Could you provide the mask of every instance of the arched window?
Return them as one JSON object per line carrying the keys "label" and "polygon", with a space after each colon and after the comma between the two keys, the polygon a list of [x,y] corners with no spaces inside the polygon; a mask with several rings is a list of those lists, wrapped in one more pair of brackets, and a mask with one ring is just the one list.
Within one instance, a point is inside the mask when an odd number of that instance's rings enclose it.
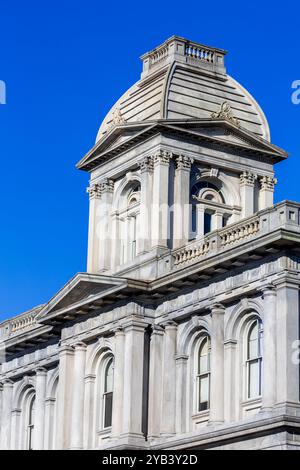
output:
{"label": "arched window", "polygon": [[112,423],[112,417],[113,395],[113,382],[114,378],[113,363],[113,358],[110,358],[105,368],[104,377],[103,403],[103,427],[106,428],[111,427]]}
{"label": "arched window", "polygon": [[204,336],[201,341],[198,349],[197,368],[197,412],[203,411],[209,409],[210,403],[210,352],[211,350],[210,339],[208,336]]}
{"label": "arched window", "polygon": [[262,324],[257,318],[250,326],[247,336],[246,368],[247,374],[247,399],[256,398],[261,396],[262,390],[262,338],[263,340]]}
{"label": "arched window", "polygon": [[35,413],[35,395],[33,395],[29,398],[28,402],[27,417],[27,449],[29,450],[33,450],[34,440],[34,433]]}
{"label": "arched window", "polygon": [[141,187],[139,181],[134,181],[130,188],[125,189],[119,212],[119,217],[120,225],[119,230],[121,238],[121,243],[119,257],[120,255],[120,264],[122,264],[133,260],[137,255],[139,250],[140,212],[140,201]]}
{"label": "arched window", "polygon": [[227,205],[222,193],[222,184],[220,181],[215,184],[209,181],[201,180],[192,186],[191,195],[192,212],[191,223],[191,231],[190,238],[201,237],[214,230],[221,229],[226,226],[233,212],[233,208]]}

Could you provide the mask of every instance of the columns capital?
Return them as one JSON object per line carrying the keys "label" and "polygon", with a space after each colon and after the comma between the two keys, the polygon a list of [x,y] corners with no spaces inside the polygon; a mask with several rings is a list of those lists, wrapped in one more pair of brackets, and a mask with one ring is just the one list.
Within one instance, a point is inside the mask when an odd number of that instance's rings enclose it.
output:
{"label": "columns capital", "polygon": [[99,183],[101,195],[102,195],[105,193],[113,193],[114,187],[114,181],[111,179],[105,179]]}
{"label": "columns capital", "polygon": [[75,343],[74,342],[73,347],[75,352],[78,351],[86,351],[87,347],[87,346],[84,342],[80,341],[79,341]]}
{"label": "columns capital", "polygon": [[65,344],[64,345],[60,345],[59,350],[59,355],[73,355],[74,353],[74,348],[72,346]]}
{"label": "columns capital", "polygon": [[223,304],[219,303],[214,303],[216,304],[212,304],[210,308],[211,315],[220,314],[224,314],[225,312],[225,306]]}
{"label": "columns capital", "polygon": [[152,324],[154,325],[151,325],[151,335],[162,335],[164,334],[164,330],[162,326],[156,324]]}
{"label": "columns capital", "polygon": [[241,185],[255,186],[254,185],[254,184],[257,179],[257,175],[249,171],[245,171],[240,174],[240,181]]}
{"label": "columns capital", "polygon": [[274,285],[272,284],[268,284],[258,289],[263,295],[264,298],[268,296],[276,296],[276,289]]}
{"label": "columns capital", "polygon": [[172,158],[172,153],[168,151],[163,150],[159,150],[159,151],[155,153],[153,157],[154,165],[155,166],[160,165],[164,165],[168,166],[171,158]]}
{"label": "columns capital", "polygon": [[152,172],[154,167],[154,160],[152,156],[146,156],[148,157],[144,157],[139,163],[140,169],[142,174],[143,173],[148,172]]}
{"label": "columns capital", "polygon": [[271,176],[264,176],[259,179],[260,186],[262,191],[263,190],[274,191],[274,187],[277,183],[279,181],[275,178]]}
{"label": "columns capital", "polygon": [[194,160],[191,157],[183,155],[179,155],[175,160],[176,164],[176,169],[179,170],[183,170],[190,171]]}
{"label": "columns capital", "polygon": [[15,383],[11,380],[9,379],[6,379],[2,380],[3,389],[4,388],[12,388],[14,384]]}
{"label": "columns capital", "polygon": [[120,325],[113,327],[111,331],[112,331],[112,332],[116,337],[119,336],[123,336],[124,334],[124,327]]}
{"label": "columns capital", "polygon": [[91,185],[86,189],[86,191],[89,195],[89,198],[92,199],[99,199],[101,198],[101,194],[100,185],[96,183]]}
{"label": "columns capital", "polygon": [[141,318],[135,315],[132,315],[132,316],[125,320],[125,321],[122,325],[124,332],[132,330],[143,331],[145,330],[148,324]]}
{"label": "columns capital", "polygon": [[35,372],[36,376],[46,376],[47,374],[47,369],[43,367],[39,366],[38,365],[35,369]]}
{"label": "columns capital", "polygon": [[177,330],[178,325],[175,321],[171,320],[169,320],[165,321],[162,325],[164,327],[165,331],[173,330]]}

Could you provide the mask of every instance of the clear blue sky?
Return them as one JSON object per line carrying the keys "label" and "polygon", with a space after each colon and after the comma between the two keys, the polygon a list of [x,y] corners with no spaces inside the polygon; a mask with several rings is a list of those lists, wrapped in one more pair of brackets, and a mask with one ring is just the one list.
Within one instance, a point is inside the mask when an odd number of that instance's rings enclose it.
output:
{"label": "clear blue sky", "polygon": [[7,87],[7,105],[0,105],[0,145],[1,167],[0,201],[1,211],[0,252],[1,267],[0,278],[0,320],[47,301],[75,273],[86,269],[88,201],[85,191],[89,176],[75,169],[75,164],[93,144],[101,120],[114,102],[139,76],[141,69],[139,56],[174,34],[228,50],[226,61],[228,72],[245,86],[261,104],[270,122],[273,142],[289,151],[291,158],[277,168],[278,183],[276,200],[287,199],[300,200],[299,175],[300,141],[300,107],[291,103],[291,82],[300,80],[299,7],[295,1],[285,1],[280,5],[270,2],[253,0],[249,2],[233,1],[152,1],[148,3],[127,1],[108,2],[92,0],[79,1],[61,0],[26,1],[2,0],[0,8],[0,80],[5,80]]}

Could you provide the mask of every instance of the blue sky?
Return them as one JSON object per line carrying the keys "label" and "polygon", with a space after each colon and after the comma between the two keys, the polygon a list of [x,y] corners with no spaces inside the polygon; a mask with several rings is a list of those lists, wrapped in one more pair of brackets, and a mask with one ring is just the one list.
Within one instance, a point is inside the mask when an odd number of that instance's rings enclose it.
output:
{"label": "blue sky", "polygon": [[93,144],[99,126],[108,109],[125,90],[138,79],[141,69],[139,56],[175,34],[229,51],[226,62],[228,72],[251,92],[263,108],[269,120],[273,142],[287,150],[291,155],[287,162],[278,165],[276,201],[284,199],[300,200],[299,177],[300,139],[300,106],[293,105],[291,99],[293,80],[300,80],[299,9],[295,1],[286,1],[279,6],[274,3],[254,0],[250,2],[230,1],[183,1],[119,2],[60,0],[26,1],[2,0],[0,8],[0,80],[5,81],[7,88],[7,105],[0,105],[0,147],[1,169],[0,199],[1,217],[0,246],[0,320],[21,312],[46,301],[75,273],[86,269],[88,201],[85,191],[89,176],[75,169],[75,164]]}

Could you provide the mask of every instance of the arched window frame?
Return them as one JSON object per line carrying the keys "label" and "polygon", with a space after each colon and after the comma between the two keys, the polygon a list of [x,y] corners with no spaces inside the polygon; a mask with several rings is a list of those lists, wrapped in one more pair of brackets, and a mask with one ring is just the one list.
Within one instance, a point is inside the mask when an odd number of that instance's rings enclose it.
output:
{"label": "arched window frame", "polygon": [[35,407],[36,397],[35,393],[33,393],[28,397],[26,414],[27,438],[27,449],[29,450],[33,450],[34,448],[34,438],[35,416]]}
{"label": "arched window frame", "polygon": [[[258,399],[261,398],[263,385],[262,381],[263,375],[262,376],[263,360],[263,325],[261,319],[256,317],[248,322],[244,335],[244,352],[245,376],[245,399],[248,400]],[[250,342],[251,335],[255,327],[257,330],[257,335],[255,348],[256,352],[252,354],[253,347],[252,349]],[[252,374],[254,369],[257,369],[256,384],[256,392],[253,392],[253,379]]]}
{"label": "arched window frame", "polygon": [[191,228],[190,239],[196,238],[200,238],[212,231],[217,229],[221,229],[227,225],[233,213],[234,208],[226,204],[222,190],[222,184],[220,181],[212,183],[210,180],[200,180],[193,185],[192,184],[191,195],[191,208],[192,212],[191,219]]}
{"label": "arched window frame", "polygon": [[[103,429],[111,428],[112,423],[112,418],[113,396],[114,372],[114,359],[111,355],[106,362],[104,370],[103,391],[103,410],[102,423]],[[107,382],[110,380],[111,384]]]}
{"label": "arched window frame", "polygon": [[[195,351],[194,365],[195,389],[194,411],[197,413],[209,411],[210,405],[210,380],[211,372],[210,365],[211,361],[210,357],[211,353],[211,345],[210,336],[206,333],[201,335],[196,346]],[[207,345],[207,368],[202,368],[200,356],[201,352],[205,346]],[[201,397],[201,386],[205,380],[207,383],[207,401],[203,401]]]}
{"label": "arched window frame", "polygon": [[141,186],[139,181],[133,181],[123,194],[118,216],[120,225],[121,244],[120,251],[120,265],[133,260],[137,256],[139,249],[139,232],[140,204]]}

